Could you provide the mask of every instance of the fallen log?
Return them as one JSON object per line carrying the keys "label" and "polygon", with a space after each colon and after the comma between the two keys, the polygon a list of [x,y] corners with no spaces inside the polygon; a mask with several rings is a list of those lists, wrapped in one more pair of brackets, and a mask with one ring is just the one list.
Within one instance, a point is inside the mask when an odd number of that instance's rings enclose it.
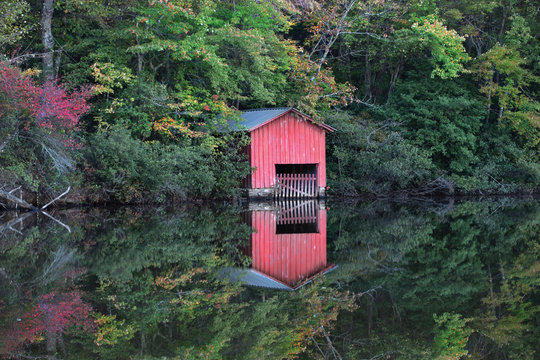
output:
{"label": "fallen log", "polygon": [[33,214],[32,212],[28,212],[23,215],[14,219],[11,220],[4,224],[0,225],[0,234],[1,234],[6,230],[14,230],[13,227],[14,226],[23,221],[31,215]]}
{"label": "fallen log", "polygon": [[11,194],[21,188],[20,186],[8,192],[4,190],[0,190],[0,196],[22,207],[33,211],[31,211],[19,218],[15,219],[0,227],[0,234],[7,229],[19,232],[13,228],[13,224],[14,225],[21,222],[33,213],[38,212],[43,214],[55,221],[61,225],[65,228],[71,233],[70,227],[46,212],[45,209],[58,200],[64,196],[70,191],[71,187],[69,186],[66,191],[61,194],[40,208],[38,208],[28,203],[21,198],[20,199]]}
{"label": "fallen log", "polygon": [[31,210],[35,211],[39,209],[21,198],[19,198],[13,195],[12,192],[20,188],[19,186],[19,188],[12,190],[8,192],[0,189],[0,197],[2,197],[7,200],[16,204],[21,207]]}

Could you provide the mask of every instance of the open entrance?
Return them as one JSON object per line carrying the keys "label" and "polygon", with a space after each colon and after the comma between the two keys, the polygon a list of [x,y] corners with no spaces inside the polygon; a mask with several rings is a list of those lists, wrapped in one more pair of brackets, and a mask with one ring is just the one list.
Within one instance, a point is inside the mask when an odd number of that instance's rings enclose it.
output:
{"label": "open entrance", "polygon": [[276,197],[281,198],[313,198],[317,197],[317,164],[276,164]]}

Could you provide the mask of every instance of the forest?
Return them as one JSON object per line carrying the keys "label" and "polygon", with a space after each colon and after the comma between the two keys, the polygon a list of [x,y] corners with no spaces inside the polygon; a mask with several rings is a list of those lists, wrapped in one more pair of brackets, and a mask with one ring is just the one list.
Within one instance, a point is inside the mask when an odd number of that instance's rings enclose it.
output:
{"label": "forest", "polygon": [[[536,360],[540,351],[540,205],[537,199],[540,192],[540,3],[529,0],[0,0],[0,359],[315,359]],[[252,172],[243,150],[250,137],[226,130],[246,109],[292,107],[337,130],[326,135],[328,198],[314,207],[321,219],[310,232],[325,235],[323,244],[312,249],[333,271],[308,275],[294,292],[232,282],[224,270],[253,267],[253,233],[266,234],[253,226],[254,211],[243,200],[242,180]],[[286,208],[273,207],[267,218],[278,219]],[[277,241],[277,225],[265,245],[269,250]]]}
{"label": "forest", "polygon": [[0,4],[0,189],[3,199],[16,196],[34,205],[44,204],[69,188],[70,203],[157,203],[198,199],[230,198],[240,195],[239,183],[251,170],[238,146],[248,140],[222,131],[226,119],[235,119],[243,109],[291,106],[338,129],[327,140],[329,195],[347,197],[366,195],[381,197],[402,196],[520,194],[537,192],[540,184],[539,25],[540,8],[536,1],[522,0],[403,1],[397,0],[284,0],[262,1],[240,0],[3,0]]}

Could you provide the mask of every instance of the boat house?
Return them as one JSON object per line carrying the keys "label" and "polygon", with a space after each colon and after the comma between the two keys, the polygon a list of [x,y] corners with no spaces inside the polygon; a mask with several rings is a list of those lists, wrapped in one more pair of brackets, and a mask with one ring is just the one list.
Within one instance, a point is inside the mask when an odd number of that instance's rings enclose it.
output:
{"label": "boat house", "polygon": [[336,131],[332,127],[315,121],[308,116],[291,107],[285,108],[260,109],[245,111],[240,117],[244,120],[235,127],[249,132],[251,141],[247,151],[250,164],[254,170],[246,181],[249,197],[254,198],[316,198],[325,196],[326,180],[326,165],[325,142],[326,133]]}
{"label": "boat house", "polygon": [[253,228],[249,245],[243,250],[252,260],[250,268],[227,268],[222,270],[222,276],[233,282],[241,282],[246,285],[263,288],[294,291],[315,279],[335,269],[336,265],[327,262],[327,215],[324,203],[314,200],[303,200],[281,201],[271,203],[251,203],[249,212],[244,213],[244,221]]}

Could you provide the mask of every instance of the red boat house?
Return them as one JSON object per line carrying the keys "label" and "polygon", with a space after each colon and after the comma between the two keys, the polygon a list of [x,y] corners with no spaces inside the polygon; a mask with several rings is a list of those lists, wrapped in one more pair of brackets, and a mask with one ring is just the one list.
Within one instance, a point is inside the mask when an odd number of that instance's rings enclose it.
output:
{"label": "red boat house", "polygon": [[248,131],[251,138],[251,142],[247,150],[250,163],[254,170],[247,180],[247,186],[250,197],[305,198],[314,198],[324,196],[326,184],[326,166],[325,143],[326,133],[336,131],[332,127],[315,121],[308,116],[293,108],[275,108],[271,109],[260,109],[245,111],[241,116],[243,121],[238,124],[236,129]]}

